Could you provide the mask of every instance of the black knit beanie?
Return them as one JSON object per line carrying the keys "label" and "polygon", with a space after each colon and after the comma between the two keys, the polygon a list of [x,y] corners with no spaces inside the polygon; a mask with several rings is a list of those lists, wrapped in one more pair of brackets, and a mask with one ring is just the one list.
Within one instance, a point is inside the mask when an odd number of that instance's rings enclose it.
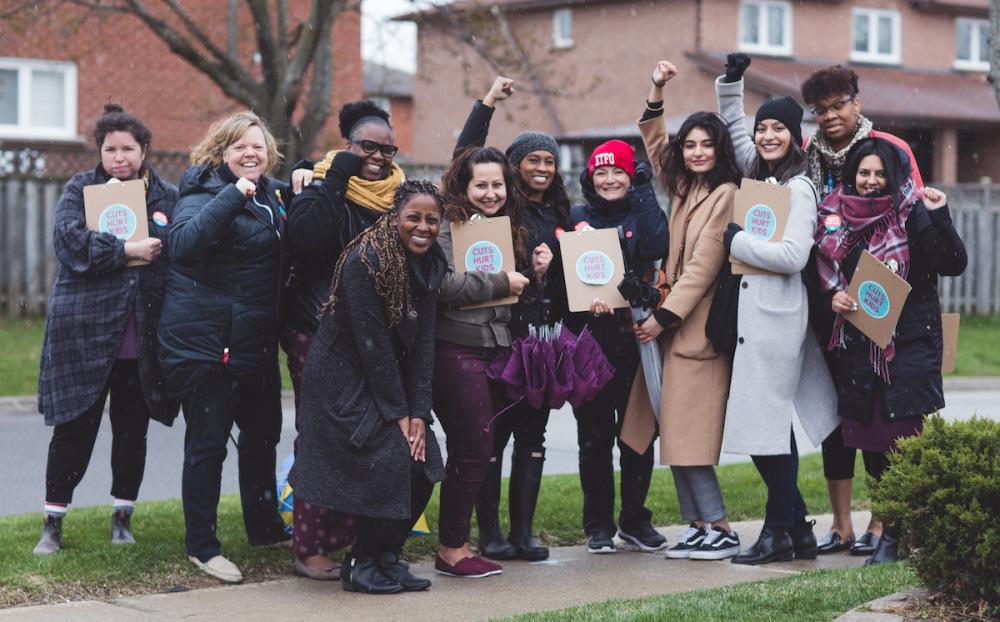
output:
{"label": "black knit beanie", "polygon": [[552,154],[556,161],[558,167],[559,150],[558,146],[554,138],[548,134],[542,132],[530,131],[519,134],[506,150],[506,155],[511,164],[516,167],[520,164],[521,160],[530,153],[537,151],[546,151]]}
{"label": "black knit beanie", "polygon": [[803,110],[792,97],[785,97],[768,99],[758,108],[755,119],[754,128],[764,120],[771,119],[779,121],[787,127],[798,144],[802,145],[802,134],[801,123],[803,115]]}

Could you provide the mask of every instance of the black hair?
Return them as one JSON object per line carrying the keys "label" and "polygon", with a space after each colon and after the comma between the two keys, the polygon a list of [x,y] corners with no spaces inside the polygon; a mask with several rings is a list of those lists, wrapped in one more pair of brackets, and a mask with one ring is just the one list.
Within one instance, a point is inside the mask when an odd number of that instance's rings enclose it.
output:
{"label": "black hair", "polygon": [[353,134],[360,126],[370,123],[379,123],[391,129],[390,114],[371,100],[362,100],[344,104],[339,113],[339,129],[344,139],[351,140]]}
{"label": "black hair", "polygon": [[871,154],[879,157],[885,170],[886,180],[886,194],[890,194],[894,208],[898,208],[905,197],[905,187],[911,180],[911,168],[908,156],[896,145],[884,139],[868,137],[857,142],[846,155],[844,166],[842,170],[841,180],[846,194],[858,196],[859,192],[856,187],[856,176],[862,160]]}
{"label": "black hair", "polygon": [[779,183],[783,184],[794,177],[805,173],[807,168],[807,156],[800,142],[792,134],[788,150],[783,158],[772,167],[770,163],[762,158],[759,153],[755,151],[755,159],[748,172],[747,177],[763,181],[769,177],[774,177]]}
{"label": "black hair", "polygon": [[108,134],[118,131],[129,132],[143,150],[148,153],[152,135],[150,130],[136,117],[130,113],[126,112],[120,104],[110,102],[104,105],[104,112],[97,122],[93,133],[98,150],[101,149]]}
{"label": "black hair", "polygon": [[801,93],[804,101],[808,104],[815,104],[821,100],[837,95],[848,95],[853,98],[859,94],[858,76],[854,70],[838,64],[821,69],[810,75],[801,85]]}
{"label": "black hair", "polygon": [[718,114],[711,112],[702,111],[691,114],[682,124],[675,138],[668,143],[661,158],[661,179],[665,188],[673,195],[684,201],[690,191],[694,188],[695,174],[684,166],[683,145],[690,132],[697,128],[704,130],[713,142],[716,161],[714,168],[703,176],[703,182],[710,192],[726,182],[738,185],[742,177],[736,164],[736,159],[732,142],[725,124]]}

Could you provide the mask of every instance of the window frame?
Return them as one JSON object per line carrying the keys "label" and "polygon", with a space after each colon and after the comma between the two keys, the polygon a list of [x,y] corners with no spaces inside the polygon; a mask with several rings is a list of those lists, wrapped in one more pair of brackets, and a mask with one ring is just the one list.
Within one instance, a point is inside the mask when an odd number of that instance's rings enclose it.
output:
{"label": "window frame", "polygon": [[[573,30],[573,14],[571,8],[560,8],[554,10],[552,14],[552,45],[553,49],[567,49],[574,47]],[[560,31],[560,17],[565,15],[569,25],[569,37],[564,37]]]}
{"label": "window frame", "polygon": [[[0,70],[17,70],[18,98],[18,118],[15,124],[0,123],[0,138],[32,140],[40,139],[55,140],[75,140],[79,138],[77,131],[78,109],[78,81],[76,64],[71,62],[11,57],[0,57]],[[32,84],[31,75],[34,70],[54,71],[62,73],[64,79],[63,106],[63,124],[59,127],[38,126],[31,124],[31,94]]]}
{"label": "window frame", "polygon": [[[955,20],[955,57],[953,65],[955,69],[970,71],[989,71],[990,67],[990,61],[988,57],[986,61],[978,60],[978,50],[981,43],[980,36],[980,27],[984,25],[990,28],[990,20],[964,17],[957,17]],[[966,23],[970,25],[970,54],[973,56],[968,59],[962,59],[958,57],[957,41],[958,33],[958,29],[961,23]]]}
{"label": "window frame", "polygon": [[[901,15],[899,11],[891,9],[881,9],[862,7],[853,7],[851,13],[851,31],[849,56],[850,60],[866,63],[887,64],[900,65],[902,57],[902,44]],[[891,22],[892,49],[890,53],[886,54],[877,52],[878,40],[878,23],[880,17],[889,17]],[[856,39],[855,20],[858,15],[864,15],[868,18],[869,32],[869,49],[865,51],[858,51],[855,47]],[[871,51],[874,46],[875,51]]]}
{"label": "window frame", "polygon": [[[792,4],[787,0],[740,0],[737,33],[737,49],[743,52],[774,56],[791,56],[793,52],[794,17]],[[781,47],[767,43],[769,33],[766,15],[768,8],[774,6],[781,7],[784,11],[783,27],[784,43]],[[757,43],[749,43],[743,40],[744,30],[744,8],[747,4],[757,6],[759,10],[758,21],[758,30],[761,42]]]}

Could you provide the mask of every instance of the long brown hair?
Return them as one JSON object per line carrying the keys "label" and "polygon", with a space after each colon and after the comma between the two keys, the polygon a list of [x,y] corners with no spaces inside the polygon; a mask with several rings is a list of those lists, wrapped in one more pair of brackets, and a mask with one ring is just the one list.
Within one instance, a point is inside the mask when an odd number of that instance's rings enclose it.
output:
{"label": "long brown hair", "polygon": [[523,223],[524,206],[527,200],[516,180],[518,176],[503,153],[494,147],[470,147],[455,156],[442,177],[442,192],[444,200],[444,214],[451,222],[466,222],[477,212],[468,199],[467,189],[473,175],[474,166],[478,164],[499,164],[502,170],[507,194],[504,206],[496,214],[500,216],[506,215],[510,218],[515,254],[519,263],[527,264],[530,255],[527,247],[528,233]]}
{"label": "long brown hair", "polygon": [[722,120],[717,114],[710,112],[695,112],[684,121],[675,138],[669,142],[663,153],[661,160],[661,181],[670,194],[684,201],[690,191],[694,189],[696,175],[685,166],[683,154],[683,145],[689,133],[696,128],[704,130],[713,142],[716,160],[715,167],[703,176],[703,183],[710,192],[725,183],[732,183],[738,186],[742,178],[736,163],[735,152],[727,128]]}

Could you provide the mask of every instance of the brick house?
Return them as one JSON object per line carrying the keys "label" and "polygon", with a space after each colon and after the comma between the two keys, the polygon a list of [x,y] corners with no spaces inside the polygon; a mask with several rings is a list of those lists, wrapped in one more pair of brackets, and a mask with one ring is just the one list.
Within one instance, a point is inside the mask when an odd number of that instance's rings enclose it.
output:
{"label": "brick house", "polygon": [[402,160],[409,159],[414,150],[413,135],[413,93],[414,75],[408,72],[366,60],[363,64],[364,71],[363,96],[376,102],[390,113],[399,152],[398,158]]}
{"label": "brick house", "polygon": [[[63,2],[57,10],[0,21],[0,176],[25,166],[45,176],[62,177],[94,165],[95,153],[90,133],[106,102],[117,100],[146,123],[153,132],[151,162],[165,177],[177,181],[187,164],[187,154],[214,120],[241,108],[206,77],[175,55],[135,17],[119,14],[97,14]],[[340,142],[335,113],[344,102],[360,98],[362,90],[360,47],[360,13],[356,10],[342,13],[333,26],[332,114],[316,144],[318,150]],[[211,18],[225,3],[203,0],[184,3],[198,23],[211,25],[207,33],[220,48],[227,48],[226,19]],[[240,10],[238,25],[251,36],[239,34],[231,43],[251,62],[257,46],[247,10]],[[294,0],[290,4],[290,24],[308,17],[308,2]]]}
{"label": "brick house", "polygon": [[[675,61],[681,74],[668,85],[666,96],[667,123],[673,130],[693,110],[715,110],[713,79],[722,72],[726,53],[739,50],[749,53],[755,61],[746,76],[748,112],[769,96],[790,95],[800,100],[799,83],[815,69],[834,63],[850,64],[859,74],[863,113],[879,127],[903,136],[911,143],[925,178],[940,184],[977,181],[985,175],[1000,180],[1000,111],[985,76],[989,68],[987,0],[502,0],[465,0],[452,5],[447,14],[434,9],[401,17],[418,23],[418,69],[414,89],[414,160],[421,162],[446,162],[473,98],[483,94],[496,74],[472,48],[455,38],[457,24],[474,22],[487,39],[479,47],[491,46],[488,33],[502,33],[508,48],[520,47],[516,71],[510,70],[520,89],[495,118],[491,144],[506,145],[518,132],[529,128],[551,132],[561,141],[565,172],[578,172],[593,145],[612,137],[623,138],[642,148],[635,125],[648,90],[650,69],[660,57]],[[806,111],[806,132],[812,132],[811,114]]]}

